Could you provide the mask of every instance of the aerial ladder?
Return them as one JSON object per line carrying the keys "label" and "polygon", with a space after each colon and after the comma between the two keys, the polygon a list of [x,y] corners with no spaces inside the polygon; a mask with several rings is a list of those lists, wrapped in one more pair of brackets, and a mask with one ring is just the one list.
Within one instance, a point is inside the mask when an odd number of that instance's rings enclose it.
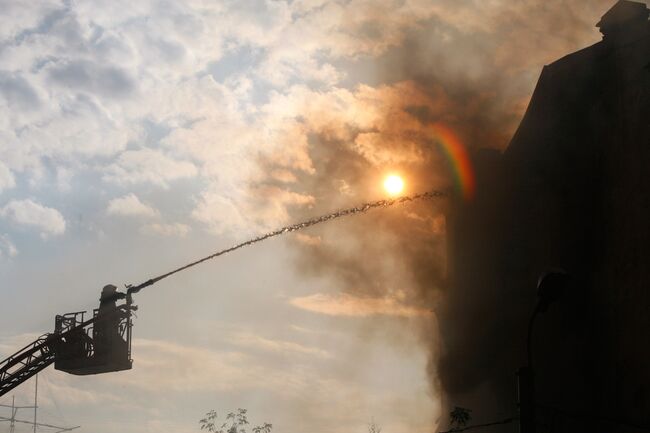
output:
{"label": "aerial ladder", "polygon": [[[86,318],[86,311],[74,312],[56,316],[54,331],[43,335],[0,362],[0,396],[5,394],[52,364],[58,370],[77,375],[84,375],[104,373],[130,369],[132,365],[131,353],[132,313],[138,309],[132,302],[132,294],[142,287],[129,287],[126,293],[118,292],[114,285],[106,285],[102,291],[99,308],[93,310],[92,317]],[[117,306],[117,300],[126,299],[125,303]]]}
{"label": "aerial ladder", "polygon": [[0,397],[7,393],[52,364],[55,369],[76,375],[89,375],[127,370],[132,368],[131,348],[132,326],[132,313],[137,310],[137,306],[133,305],[132,295],[149,286],[176,273],[217,257],[276,236],[304,229],[308,227],[342,217],[366,212],[371,209],[383,208],[402,203],[447,196],[447,192],[434,191],[365,203],[351,208],[340,210],[278,229],[217,252],[135,286],[127,285],[126,292],[119,292],[115,286],[109,284],[103,288],[98,309],[94,309],[92,317],[86,318],[86,311],[56,315],[54,332],[43,335],[0,362]]}

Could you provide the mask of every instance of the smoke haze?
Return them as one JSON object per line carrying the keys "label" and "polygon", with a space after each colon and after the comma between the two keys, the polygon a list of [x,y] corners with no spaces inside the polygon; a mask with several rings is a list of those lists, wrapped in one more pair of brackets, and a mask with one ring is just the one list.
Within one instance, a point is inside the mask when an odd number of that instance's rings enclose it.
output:
{"label": "smoke haze", "polygon": [[[341,206],[364,197],[382,196],[380,188],[384,175],[399,172],[406,180],[407,193],[454,186],[452,169],[432,131],[438,124],[451,128],[471,152],[485,148],[503,151],[522,117],[542,65],[601,39],[594,25],[612,2],[516,1],[504,2],[432,1],[427,20],[412,20],[399,43],[387,49],[376,61],[368,62],[361,58],[348,64],[350,82],[359,81],[353,90],[335,89],[319,92],[296,89],[292,100],[271,101],[293,107],[301,131],[307,139],[311,172],[296,175],[298,191],[312,195],[317,209]],[[450,204],[426,202],[317,229],[313,238],[296,240],[298,268],[308,276],[333,278],[345,294],[367,302],[359,311],[367,311],[388,298],[410,309],[434,311],[432,316],[415,316],[408,319],[429,351],[429,375],[438,417],[446,394],[471,403],[471,395],[481,387],[491,387],[487,381],[503,347],[495,330],[482,331],[491,318],[472,316],[473,305],[494,303],[494,315],[509,309],[502,299],[491,299],[480,294],[455,294],[448,274],[446,218]],[[380,32],[388,18],[377,12],[367,33]],[[500,222],[498,211],[486,216],[485,230]],[[261,162],[271,171],[281,168],[270,158]],[[490,241],[487,233],[476,233],[471,242]],[[338,310],[327,303],[328,311],[349,311],[349,301]],[[451,358],[444,356],[450,341],[454,344]],[[460,241],[460,247],[473,248],[469,240]],[[435,318],[443,320],[441,336]],[[509,416],[509,408],[496,408]],[[460,334],[476,338],[457,338]]]}

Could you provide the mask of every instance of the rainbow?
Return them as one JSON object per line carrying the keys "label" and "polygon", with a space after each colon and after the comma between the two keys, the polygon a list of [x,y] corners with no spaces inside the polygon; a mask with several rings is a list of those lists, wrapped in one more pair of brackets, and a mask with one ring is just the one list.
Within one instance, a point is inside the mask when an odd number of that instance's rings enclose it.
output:
{"label": "rainbow", "polygon": [[451,129],[444,125],[437,124],[432,127],[433,137],[442,150],[451,167],[457,191],[462,195],[465,200],[470,200],[474,197],[476,186],[475,175],[469,155],[463,144],[456,134]]}

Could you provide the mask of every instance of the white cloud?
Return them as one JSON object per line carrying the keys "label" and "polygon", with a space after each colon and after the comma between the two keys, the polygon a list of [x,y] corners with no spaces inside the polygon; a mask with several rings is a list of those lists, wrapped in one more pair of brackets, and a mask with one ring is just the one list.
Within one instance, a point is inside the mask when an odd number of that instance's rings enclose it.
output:
{"label": "white cloud", "polygon": [[113,215],[137,217],[146,217],[151,218],[159,216],[159,212],[155,209],[141,202],[135,194],[131,193],[125,196],[111,200],[107,207],[107,212],[109,215]]}
{"label": "white cloud", "polygon": [[[297,381],[289,372],[283,373],[272,369],[245,353],[225,350],[216,350],[200,347],[179,344],[167,341],[142,339],[134,339],[133,350],[137,357],[131,375],[116,376],[111,380],[115,384],[154,391],[176,392],[183,391],[226,391],[231,390],[272,389],[283,384]],[[307,387],[307,382],[300,382],[300,388]]]}
{"label": "white cloud", "polygon": [[184,237],[191,231],[191,227],[187,225],[180,223],[151,223],[143,226],[140,230],[142,233],[150,235],[158,235],[170,237]]}
{"label": "white cloud", "polygon": [[37,92],[25,78],[11,74],[0,72],[0,94],[7,102],[10,106],[29,111],[36,108],[40,105],[40,97]]}
{"label": "white cloud", "polygon": [[250,234],[261,231],[271,230],[289,222],[289,216],[288,208],[310,206],[315,203],[315,197],[273,187],[251,188],[246,195],[231,197],[215,188],[215,189],[204,192],[192,213],[192,217],[198,221],[204,223],[212,233],[219,234],[231,232]]}
{"label": "white cloud", "polygon": [[15,179],[13,174],[5,164],[0,161],[0,194],[4,190],[12,188],[15,186]]}
{"label": "white cloud", "polygon": [[15,257],[18,253],[17,249],[6,234],[0,234],[0,260],[4,257],[8,257],[10,258]]}
{"label": "white cloud", "polygon": [[75,61],[66,61],[49,68],[48,73],[48,78],[50,82],[76,91],[80,90],[110,98],[118,97],[129,94],[134,89],[134,84],[126,72],[118,67],[106,66],[96,63],[84,60],[79,60]]}
{"label": "white cloud", "polygon": [[293,353],[301,355],[305,355],[314,356],[322,358],[330,358],[331,356],[328,352],[317,347],[307,346],[293,342],[265,338],[261,336],[249,333],[236,333],[230,338],[230,342],[238,346],[257,349],[265,351],[287,354],[288,353]]}
{"label": "white cloud", "polygon": [[[0,76],[0,158],[15,175],[25,176],[35,190],[49,177],[47,170],[61,171],[51,163],[62,165],[72,174],[84,169],[98,172],[103,180],[121,185],[146,184],[167,188],[172,181],[200,176],[204,186],[193,214],[214,232],[249,230],[274,226],[287,220],[287,206],[293,205],[292,190],[270,204],[248,187],[251,179],[265,181],[268,173],[259,175],[259,155],[278,155],[273,177],[287,183],[295,182],[297,172],[313,173],[305,131],[295,119],[280,118],[268,107],[262,110],[256,98],[267,94],[293,92],[286,85],[296,82],[334,86],[345,74],[334,65],[340,57],[379,53],[399,42],[413,21],[432,15],[424,0],[411,0],[408,5],[393,0],[378,6],[366,0],[347,2],[291,2],[253,1],[204,3],[184,2],[162,4],[156,1],[134,3],[120,0],[66,5],[42,2],[32,10],[13,5],[1,19],[0,37],[12,42],[0,53],[0,62],[12,65],[12,70]],[[139,145],[148,140],[147,121],[166,132],[139,150],[124,150],[130,142]],[[222,56],[242,57],[247,51],[254,53],[245,67],[234,67]],[[61,191],[69,191],[67,177],[60,178]],[[232,68],[225,78],[216,78],[222,68]],[[217,223],[218,214],[226,208],[226,220]],[[255,210],[262,210],[264,217],[248,218]]]}
{"label": "white cloud", "polygon": [[66,192],[70,191],[72,187],[72,180],[74,176],[74,172],[71,170],[64,167],[57,167],[56,172],[56,184],[59,191]]}
{"label": "white cloud", "polygon": [[117,161],[106,168],[105,180],[119,184],[127,184],[150,183],[164,188],[168,187],[168,183],[175,180],[192,177],[196,176],[198,171],[194,165],[187,161],[179,160],[172,158],[161,152],[151,149],[141,149],[143,150],[127,151],[123,153],[118,157]]}
{"label": "white cloud", "polygon": [[40,230],[42,238],[50,235],[60,235],[65,232],[66,222],[63,216],[55,209],[45,206],[28,199],[26,200],[13,200],[0,209],[0,216],[4,217],[17,224],[34,227]]}

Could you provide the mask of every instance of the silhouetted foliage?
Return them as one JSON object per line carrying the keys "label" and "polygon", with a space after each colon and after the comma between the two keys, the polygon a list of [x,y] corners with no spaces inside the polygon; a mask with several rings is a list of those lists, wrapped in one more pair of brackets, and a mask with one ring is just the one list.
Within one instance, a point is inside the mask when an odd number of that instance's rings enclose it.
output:
{"label": "silhouetted foliage", "polygon": [[466,426],[471,418],[470,411],[472,410],[460,407],[455,407],[450,413],[450,422],[452,426],[461,427]]}
{"label": "silhouetted foliage", "polygon": [[380,427],[372,420],[368,425],[368,433],[381,433],[381,427]]}
{"label": "silhouetted foliage", "polygon": [[[219,427],[217,421],[218,415],[216,411],[214,410],[207,412],[205,417],[199,421],[201,430],[205,430],[211,433],[247,433],[246,428],[249,423],[247,416],[247,410],[239,408],[236,412],[228,413],[225,421]],[[270,433],[272,429],[272,424],[264,422],[266,423],[252,428],[252,433]]]}

